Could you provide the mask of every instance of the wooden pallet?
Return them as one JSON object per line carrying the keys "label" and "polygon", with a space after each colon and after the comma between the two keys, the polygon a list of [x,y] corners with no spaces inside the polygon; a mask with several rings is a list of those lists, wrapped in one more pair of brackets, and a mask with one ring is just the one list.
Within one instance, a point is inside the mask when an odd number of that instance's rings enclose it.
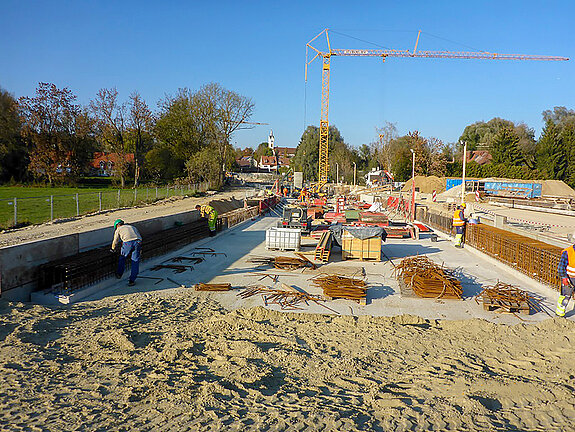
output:
{"label": "wooden pallet", "polygon": [[332,232],[328,230],[322,233],[321,237],[315,250],[315,259],[322,262],[327,263],[329,259],[331,253],[333,238]]}
{"label": "wooden pallet", "polygon": [[502,309],[501,313],[502,312],[513,313],[521,313],[526,315],[530,315],[530,307],[528,302],[509,302],[487,298],[483,298],[483,306],[484,310],[489,311],[497,310],[498,309]]}
{"label": "wooden pallet", "polygon": [[352,299],[344,297],[332,297],[324,295],[323,296],[324,298],[329,301],[337,299],[342,299],[354,301],[358,303],[359,305],[366,306],[367,304],[367,297],[363,297],[358,299]]}

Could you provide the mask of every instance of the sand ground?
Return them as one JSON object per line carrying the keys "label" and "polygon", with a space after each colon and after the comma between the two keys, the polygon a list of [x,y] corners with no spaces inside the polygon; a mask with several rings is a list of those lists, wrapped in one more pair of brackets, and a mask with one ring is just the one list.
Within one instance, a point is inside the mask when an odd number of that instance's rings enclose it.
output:
{"label": "sand ground", "polygon": [[206,296],[186,290],[167,297],[156,293],[136,293],[62,308],[0,303],[0,429],[29,431],[164,430],[312,430],[516,430],[527,431],[572,430],[575,426],[575,374],[575,322],[551,318],[538,324],[509,326],[476,319],[461,321],[435,321],[407,315],[393,317],[343,316],[286,313],[267,310],[260,307],[230,311]]}
{"label": "sand ground", "polygon": [[[318,431],[373,430],[542,431],[575,429],[575,323],[570,319],[550,319],[540,313],[529,317],[526,323],[511,315],[488,314],[469,297],[459,304],[401,297],[393,283],[390,263],[366,264],[367,277],[377,286],[365,308],[340,299],[329,304],[343,315],[316,313],[320,308],[303,313],[288,313],[264,308],[259,297],[240,303],[234,293],[199,293],[170,284],[154,285],[153,281],[139,280],[135,288],[126,288],[125,281],[93,301],[58,308],[0,301],[0,430],[74,431],[123,430],[127,431],[296,430]],[[189,273],[169,276],[186,284],[225,277],[237,287],[253,281],[246,255],[260,253],[266,226],[275,223],[270,217],[248,223],[208,240],[202,245],[231,253],[210,258]],[[462,268],[467,293],[473,293],[478,284],[513,275],[470,258],[469,251],[461,250],[453,264]],[[383,246],[391,258],[426,252],[435,260],[455,259],[447,242],[413,244],[395,241]],[[306,275],[286,279],[291,284],[302,286]],[[143,267],[143,275],[162,276]]]}

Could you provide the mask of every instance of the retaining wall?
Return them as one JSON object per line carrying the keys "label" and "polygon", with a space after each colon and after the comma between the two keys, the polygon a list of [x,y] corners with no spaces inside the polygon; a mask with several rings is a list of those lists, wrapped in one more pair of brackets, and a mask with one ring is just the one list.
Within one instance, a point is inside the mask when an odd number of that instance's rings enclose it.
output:
{"label": "retaining wall", "polygon": [[[0,297],[7,300],[16,301],[30,301],[30,293],[38,289],[38,268],[42,265],[62,258],[69,257],[88,250],[111,245],[113,234],[113,226],[104,228],[6,247],[0,249]],[[233,199],[226,202],[218,200],[212,203],[225,212],[220,217],[223,229],[255,216],[259,213],[265,212],[267,208],[276,204],[275,197],[254,201],[259,204],[256,208],[250,207],[245,213],[239,209],[244,205],[243,201]],[[137,227],[143,237],[171,228],[176,224],[186,224],[198,220],[200,216],[196,209],[171,215],[153,218],[130,223]]]}

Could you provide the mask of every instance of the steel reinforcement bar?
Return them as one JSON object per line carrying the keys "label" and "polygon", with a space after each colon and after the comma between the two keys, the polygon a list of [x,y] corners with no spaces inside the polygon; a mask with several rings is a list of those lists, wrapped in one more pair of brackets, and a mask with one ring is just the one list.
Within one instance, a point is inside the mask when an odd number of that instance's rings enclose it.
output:
{"label": "steel reinforcement bar", "polygon": [[[538,281],[546,284],[557,290],[560,290],[560,281],[557,270],[561,254],[561,248],[524,236],[483,224],[473,225],[468,224],[466,228],[465,242],[470,245]],[[428,211],[422,208],[418,209],[417,219],[428,224],[432,227],[446,233],[451,234],[452,230],[452,221],[450,217]]]}

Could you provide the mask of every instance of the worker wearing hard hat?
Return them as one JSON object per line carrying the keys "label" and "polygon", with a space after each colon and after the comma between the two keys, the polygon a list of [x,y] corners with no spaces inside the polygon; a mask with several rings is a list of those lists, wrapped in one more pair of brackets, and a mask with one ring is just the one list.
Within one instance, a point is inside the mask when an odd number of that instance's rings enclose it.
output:
{"label": "worker wearing hard hat", "polygon": [[[562,251],[560,261],[558,267],[558,273],[561,280],[561,293],[557,302],[556,315],[562,317],[566,316],[565,315],[566,308],[573,294],[575,285],[575,245],[572,245]],[[571,241],[575,242],[575,232],[571,237]]]}
{"label": "worker wearing hard hat", "polygon": [[124,272],[126,259],[131,253],[131,269],[128,286],[133,286],[138,275],[139,271],[139,266],[141,251],[141,246],[142,238],[136,227],[124,223],[123,219],[117,219],[114,223],[114,236],[111,248],[113,252],[121,241],[122,242],[116,275],[117,279],[121,278]]}
{"label": "worker wearing hard hat", "polygon": [[463,246],[466,220],[464,214],[464,210],[467,204],[463,203],[457,207],[454,213],[453,218],[453,225],[456,229],[456,233],[454,241],[454,246],[459,248]]}
{"label": "worker wearing hard hat", "polygon": [[200,211],[200,216],[207,219],[210,232],[210,236],[215,236],[216,230],[216,225],[218,214],[216,210],[212,206],[205,204],[207,205],[196,205],[196,210]]}

